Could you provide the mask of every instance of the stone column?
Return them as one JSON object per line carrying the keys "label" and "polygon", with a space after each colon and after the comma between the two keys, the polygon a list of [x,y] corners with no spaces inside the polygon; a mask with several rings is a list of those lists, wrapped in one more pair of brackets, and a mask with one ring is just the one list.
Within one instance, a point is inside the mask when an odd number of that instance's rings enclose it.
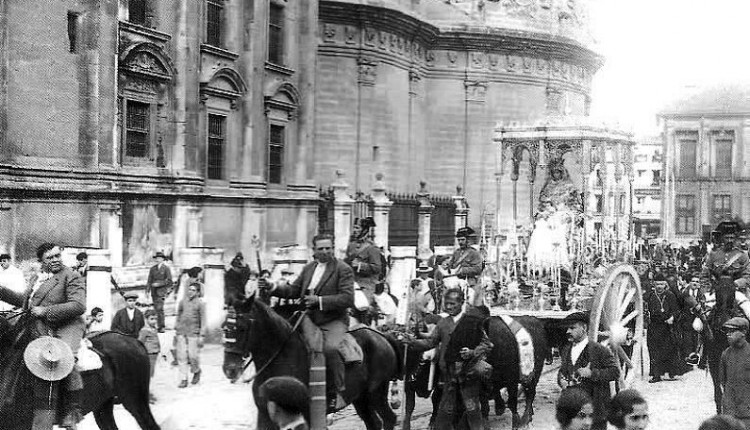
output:
{"label": "stone column", "polygon": [[352,216],[352,212],[354,201],[347,193],[349,186],[343,178],[343,171],[337,170],[337,178],[332,185],[334,196],[334,245],[336,257],[343,259],[346,254],[346,250],[351,232]]}
{"label": "stone column", "polygon": [[247,201],[243,203],[242,214],[240,243],[240,250],[244,253],[245,259],[253,271],[258,271],[256,255],[256,251],[262,253],[261,244],[265,242],[265,208],[252,201]]}
{"label": "stone column", "polygon": [[390,287],[390,291],[395,297],[399,299],[399,311],[402,311],[401,304],[407,304],[405,299],[408,294],[409,287],[409,282],[416,277],[416,260],[417,252],[415,247],[403,246],[391,246],[390,253],[391,268],[388,274],[388,284]]}
{"label": "stone column", "polygon": [[[468,226],[468,221],[469,207],[463,191],[463,187],[459,185],[456,188],[457,194],[452,197],[455,205],[454,222],[454,229],[457,233],[459,229]],[[500,225],[500,219],[498,216],[498,229]],[[511,231],[515,231],[515,227],[513,227]]]}
{"label": "stone column", "polygon": [[187,210],[187,228],[186,247],[199,247],[203,246],[202,223],[202,208],[197,206],[189,206]]}
{"label": "stone column", "polygon": [[180,257],[181,257],[181,250],[187,247],[188,215],[189,206],[183,201],[178,201],[174,208],[173,229],[172,233],[173,237],[173,261],[175,265],[181,265]]}
{"label": "stone column", "polygon": [[223,256],[224,250],[219,248],[213,249],[207,249],[203,248],[204,270],[204,294],[203,298],[206,308],[207,342],[217,343],[221,342],[222,337],[221,326],[225,318],[224,305],[224,277],[225,267],[223,263]]}
{"label": "stone column", "polygon": [[389,217],[390,209],[393,203],[386,195],[386,186],[382,180],[384,175],[379,172],[376,176],[376,181],[373,185],[372,190],[373,212],[373,217],[376,225],[374,234],[375,234],[374,243],[385,251],[388,251]]}
{"label": "stone column", "polygon": [[10,254],[13,261],[15,261],[15,213],[14,206],[8,201],[0,200],[0,253],[6,253]]}
{"label": "stone column", "polygon": [[434,207],[429,200],[430,196],[429,192],[427,190],[425,181],[420,181],[420,190],[417,194],[417,198],[420,203],[418,210],[418,243],[417,252],[419,260],[428,260],[433,254],[430,248],[431,216]]}
{"label": "stone column", "polygon": [[118,268],[123,267],[123,242],[122,213],[121,208],[119,204],[105,204],[99,206],[100,216],[100,246],[109,251],[108,257],[111,267]]}
{"label": "stone column", "polygon": [[104,326],[109,327],[114,313],[112,296],[115,292],[111,283],[112,270],[112,266],[110,262],[110,251],[107,249],[87,249],[89,267],[86,278],[86,306],[87,314],[90,314],[91,309],[95,307],[101,308],[104,313],[104,318],[103,322]]}

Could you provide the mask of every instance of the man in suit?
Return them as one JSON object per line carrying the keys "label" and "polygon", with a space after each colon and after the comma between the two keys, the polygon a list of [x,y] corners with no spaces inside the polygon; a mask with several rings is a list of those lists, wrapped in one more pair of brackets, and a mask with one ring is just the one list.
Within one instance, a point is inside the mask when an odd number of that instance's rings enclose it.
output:
{"label": "man in suit", "polygon": [[265,403],[270,419],[277,425],[280,430],[308,430],[308,425],[304,418],[303,413],[308,407],[309,403],[309,394],[307,388],[304,383],[295,378],[287,376],[280,376],[271,378],[264,382],[259,389],[259,396]]}
{"label": "man in suit", "polygon": [[168,266],[164,263],[166,256],[161,251],[156,253],[154,257],[156,264],[150,268],[147,283],[147,295],[151,294],[154,308],[157,314],[158,331],[163,334],[165,325],[164,320],[164,307],[165,297],[171,293],[173,287],[173,283],[171,271]]}
{"label": "man in suit", "polygon": [[[41,264],[41,272],[30,280],[29,288],[23,293],[17,293],[5,287],[0,287],[0,300],[27,309],[36,320],[35,330],[39,336],[47,335],[62,339],[76,355],[86,328],[83,316],[86,310],[86,290],[80,275],[62,264],[60,247],[51,243],[44,243],[37,248],[37,256]],[[83,382],[79,372],[74,368],[66,378],[67,398],[66,413],[63,422],[63,427],[74,430],[82,417],[80,407],[81,393]],[[55,410],[50,411],[45,401],[45,406],[35,405],[33,429],[51,429],[55,419]],[[35,390],[50,389],[47,384],[35,384]],[[47,394],[36,393],[35,398],[47,399]]]}
{"label": "man in suit", "polygon": [[692,276],[688,285],[682,293],[682,299],[683,305],[681,323],[683,334],[683,351],[687,353],[686,362],[691,365],[696,365],[700,362],[698,353],[700,337],[698,332],[693,329],[693,322],[696,316],[696,312],[704,306],[706,299],[704,292],[701,290],[700,279],[698,276]]}
{"label": "man in suit", "polygon": [[289,284],[285,281],[280,281],[275,284],[265,278],[259,279],[259,287],[266,289],[270,295],[288,299],[300,299],[309,310],[308,315],[314,324],[320,328],[324,341],[323,352],[325,356],[327,379],[335,389],[335,393],[329,387],[329,409],[336,410],[344,407],[346,403],[342,396],[345,386],[344,364],[338,349],[348,329],[348,318],[347,309],[354,306],[353,272],[350,266],[334,257],[333,236],[326,234],[316,235],[313,240],[314,256],[315,260],[304,267],[299,277]]}
{"label": "man in suit", "polygon": [[129,291],[124,294],[124,298],[126,302],[126,306],[116,312],[112,320],[111,326],[111,330],[123,334],[136,338],[137,338],[141,330],[145,325],[145,321],[143,313],[135,307],[138,296],[137,292]]}
{"label": "man in suit", "polygon": [[558,375],[558,384],[563,388],[578,386],[587,391],[593,401],[594,414],[592,430],[607,430],[607,410],[610,399],[610,391],[609,382],[619,380],[620,370],[612,353],[608,348],[596,342],[589,342],[588,337],[588,316],[582,312],[577,312],[567,316],[562,322],[568,326],[566,331],[569,342],[561,350],[561,364]]}
{"label": "man in suit", "polygon": [[481,255],[478,251],[471,247],[469,242],[470,238],[476,235],[475,231],[469,227],[463,227],[456,232],[456,236],[459,248],[454,251],[449,264],[450,273],[457,276],[461,279],[466,279],[470,287],[474,292],[472,297],[467,297],[467,299],[471,299],[469,304],[475,306],[479,306],[483,305],[484,294],[479,277],[481,276],[483,268],[483,259]]}

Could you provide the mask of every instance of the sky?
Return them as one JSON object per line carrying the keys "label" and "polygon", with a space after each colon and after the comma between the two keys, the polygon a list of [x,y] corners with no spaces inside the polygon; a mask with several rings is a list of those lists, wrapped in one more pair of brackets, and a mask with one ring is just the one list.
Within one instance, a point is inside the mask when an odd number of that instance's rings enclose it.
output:
{"label": "sky", "polygon": [[632,129],[638,136],[658,133],[655,114],[663,107],[702,86],[733,82],[750,83],[750,0],[589,0],[592,33],[597,42],[596,50],[605,57],[605,64],[596,74],[593,81],[591,115],[618,122],[626,129]]}

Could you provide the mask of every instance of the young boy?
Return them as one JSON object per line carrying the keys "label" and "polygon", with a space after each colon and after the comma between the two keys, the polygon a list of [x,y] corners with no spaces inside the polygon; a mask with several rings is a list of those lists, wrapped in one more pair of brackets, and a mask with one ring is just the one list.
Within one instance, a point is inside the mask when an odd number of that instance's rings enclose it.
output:
{"label": "young boy", "polygon": [[[157,359],[160,352],[160,345],[158,337],[158,318],[155,310],[150,309],[145,312],[146,325],[139,331],[138,339],[145,347],[149,356],[150,366],[150,374],[153,379]],[[156,400],[152,393],[149,393],[149,399],[150,403],[154,403]]]}
{"label": "young boy", "polygon": [[105,331],[107,330],[103,323],[104,313],[102,309],[98,307],[94,307],[91,311],[91,315],[86,318],[87,332],[86,330],[87,335]]}

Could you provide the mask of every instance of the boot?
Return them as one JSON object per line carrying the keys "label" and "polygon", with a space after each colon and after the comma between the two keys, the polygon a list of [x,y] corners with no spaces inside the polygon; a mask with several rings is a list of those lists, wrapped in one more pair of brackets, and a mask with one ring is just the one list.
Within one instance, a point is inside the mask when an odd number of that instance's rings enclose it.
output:
{"label": "boot", "polygon": [[68,401],[68,409],[61,426],[68,430],[76,430],[78,422],[82,420],[81,408],[80,406],[81,390],[67,391]]}
{"label": "boot", "polygon": [[201,374],[201,373],[200,369],[199,371],[194,373],[191,382],[192,385],[195,385],[199,383]]}

